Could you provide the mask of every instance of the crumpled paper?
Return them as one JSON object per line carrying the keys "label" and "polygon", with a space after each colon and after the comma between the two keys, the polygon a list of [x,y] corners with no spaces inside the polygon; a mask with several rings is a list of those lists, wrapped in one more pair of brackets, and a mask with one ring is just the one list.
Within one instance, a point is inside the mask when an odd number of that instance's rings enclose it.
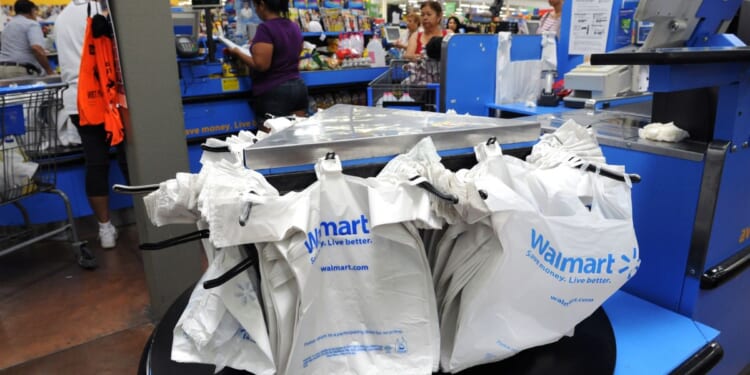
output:
{"label": "crumpled paper", "polygon": [[639,137],[649,140],[668,142],[679,142],[689,137],[689,133],[686,131],[676,126],[672,121],[668,123],[652,123],[639,130]]}

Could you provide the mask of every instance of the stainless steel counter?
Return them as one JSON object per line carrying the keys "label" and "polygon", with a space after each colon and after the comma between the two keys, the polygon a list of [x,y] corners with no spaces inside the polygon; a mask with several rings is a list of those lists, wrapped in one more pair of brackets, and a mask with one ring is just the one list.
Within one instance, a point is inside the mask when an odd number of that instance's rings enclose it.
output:
{"label": "stainless steel counter", "polygon": [[583,109],[555,114],[534,116],[525,118],[540,123],[543,132],[552,132],[568,120],[572,119],[583,126],[591,126],[595,129],[599,143],[603,145],[631,149],[656,154],[696,161],[702,161],[708,148],[708,143],[693,141],[688,139],[678,143],[652,141],[639,138],[638,129],[650,123],[650,116],[640,114],[608,110],[602,111],[595,111],[587,109]]}
{"label": "stainless steel counter", "polygon": [[509,144],[536,141],[540,134],[540,126],[538,122],[526,119],[505,119],[426,112],[346,105],[336,105],[298,123],[293,127],[269,137],[246,149],[244,153],[246,168],[261,169],[304,165],[314,163],[328,152],[336,152],[342,160],[357,160],[392,156],[407,151],[422,138],[430,136],[439,151],[469,148],[494,136],[500,144]]}

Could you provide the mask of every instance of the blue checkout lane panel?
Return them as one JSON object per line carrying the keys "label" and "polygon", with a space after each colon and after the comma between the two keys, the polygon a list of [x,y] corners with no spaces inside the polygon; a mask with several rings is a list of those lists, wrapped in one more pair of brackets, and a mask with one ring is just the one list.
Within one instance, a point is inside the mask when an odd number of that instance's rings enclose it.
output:
{"label": "blue checkout lane panel", "polygon": [[[529,116],[551,114],[577,110],[577,108],[568,108],[562,100],[558,105],[553,107],[539,106],[527,106],[526,103],[516,103],[498,104],[491,102],[486,103],[487,108],[491,110],[496,110]],[[638,96],[617,98],[604,101],[598,101],[595,105],[595,109],[601,110],[608,108],[612,108],[623,105],[646,102],[652,100],[652,94]]]}
{"label": "blue checkout lane panel", "polygon": [[750,335],[750,298],[747,298],[750,281],[750,270],[746,270],[717,288],[710,290],[699,290],[695,310],[692,318],[710,325],[721,331],[718,341],[724,349],[724,357],[717,365],[713,374],[739,374],[745,366],[750,366],[750,346],[748,342]]}
{"label": "blue checkout lane panel", "polygon": [[235,134],[241,130],[248,130],[253,128],[253,120],[254,116],[248,100],[250,99],[239,98],[235,99],[228,99],[217,101],[189,103],[184,103],[183,108],[185,127],[185,135],[188,140],[198,138],[213,136],[218,136],[225,137],[226,135]]}
{"label": "blue checkout lane panel", "polygon": [[251,83],[248,77],[220,77],[212,78],[207,77],[203,78],[192,78],[180,80],[180,86],[182,97],[186,98],[206,96],[213,96],[229,94],[247,93],[248,98],[251,87]]}
{"label": "blue checkout lane panel", "polygon": [[745,149],[739,152],[729,152],[726,157],[715,214],[715,218],[705,265],[706,269],[721,262],[750,245],[750,193],[748,193],[748,178],[750,170],[750,152]]}
{"label": "blue checkout lane panel", "polygon": [[312,87],[330,85],[361,83],[368,83],[387,71],[388,67],[378,67],[376,68],[346,69],[339,70],[319,71],[303,71],[299,73],[308,87]]}
{"label": "blue checkout lane panel", "polygon": [[618,291],[604,303],[603,307],[611,322],[616,341],[617,355],[614,375],[659,374],[668,374],[719,335],[719,331],[710,327],[621,291]]}
{"label": "blue checkout lane panel", "polygon": [[[56,187],[67,195],[70,200],[74,217],[91,216],[93,212],[88,204],[84,185],[85,177],[85,170],[81,164],[65,165],[57,167],[56,182]],[[30,195],[19,202],[27,210],[31,222],[37,224],[58,222],[67,220],[64,203],[58,195],[41,193]],[[18,210],[12,204],[0,205],[0,226],[10,226],[23,224],[23,218]],[[132,196],[110,193],[110,208],[116,210],[132,206]],[[116,184],[125,184],[125,179],[115,159],[110,162],[110,175],[109,186]]]}
{"label": "blue checkout lane panel", "polygon": [[674,311],[678,311],[684,285],[685,272],[695,217],[704,163],[608,146],[601,146],[609,164],[625,165],[629,173],[639,174],[642,178],[641,182],[633,185],[632,194],[634,224],[639,244],[642,263],[638,272],[625,286],[625,290],[647,300]]}
{"label": "blue checkout lane panel", "polygon": [[[750,337],[750,298],[747,298],[750,284],[750,268],[744,271],[714,289],[701,290],[698,278],[688,278],[683,293],[680,312],[702,322],[707,323],[723,332],[718,341],[726,349],[724,358],[717,366],[716,374],[736,374],[750,364],[750,346],[747,341]],[[716,266],[728,258],[750,246],[750,198],[748,194],[748,174],[750,163],[750,150],[739,148],[736,152],[727,152],[719,193],[719,199],[716,205],[714,220],[703,272]]]}
{"label": "blue checkout lane panel", "polygon": [[[445,76],[444,80],[445,110],[452,109],[461,114],[468,113],[474,115],[485,116],[488,110],[486,103],[495,102],[495,84],[498,38],[498,35],[460,34],[453,34],[447,40],[447,45],[443,46]],[[535,35],[514,35],[512,39],[510,55],[510,61],[537,60],[541,58],[541,36]],[[472,61],[471,69],[466,69],[466,61]]]}

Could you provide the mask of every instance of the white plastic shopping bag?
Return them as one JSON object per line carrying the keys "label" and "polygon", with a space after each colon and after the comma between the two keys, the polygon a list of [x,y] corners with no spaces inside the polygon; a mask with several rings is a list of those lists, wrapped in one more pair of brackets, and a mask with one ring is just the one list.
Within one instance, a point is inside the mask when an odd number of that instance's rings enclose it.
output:
{"label": "white plastic shopping bag", "polygon": [[181,362],[214,364],[218,370],[226,366],[254,373],[268,375],[274,374],[276,370],[270,350],[268,335],[256,292],[246,272],[241,273],[222,285],[212,289],[206,289],[202,286],[204,281],[218,277],[237,264],[241,259],[238,247],[229,247],[216,252],[216,256],[194,290],[187,305],[173,331],[174,336],[171,357],[173,361]]}
{"label": "white plastic shopping bag", "polygon": [[[486,203],[492,212],[492,226],[504,252],[498,264],[484,266],[475,279],[487,281],[467,284],[462,293],[455,339],[449,361],[442,364],[445,369],[454,372],[479,364],[501,360],[528,348],[555,342],[591,314],[635,273],[639,265],[638,246],[630,214],[630,186],[625,183],[618,183],[619,190],[604,191],[601,175],[591,179],[593,194],[592,208],[589,212],[575,194],[570,192],[545,193],[545,182],[534,181],[535,177],[531,172],[523,180],[516,175],[511,187],[491,173],[475,180],[477,187],[487,193]],[[496,167],[498,171],[509,170],[503,157],[486,159],[490,172]],[[526,185],[523,195],[517,191],[522,185]],[[545,205],[544,213],[538,206],[539,202]]]}
{"label": "white plastic shopping bag", "polygon": [[67,111],[64,109],[60,109],[57,114],[57,123],[56,125],[59,144],[62,146],[77,146],[81,144],[81,139],[77,129],[75,127],[72,122],[69,118]]}
{"label": "white plastic shopping bag", "polygon": [[203,281],[212,279],[221,275],[222,253],[219,257],[215,258],[199,281],[190,297],[189,301],[174,329],[175,337],[184,338],[185,342],[184,346],[176,340],[173,346],[172,359],[179,362],[188,362],[202,357],[193,353],[207,346],[225,313],[226,309],[221,300],[217,289],[207,291],[203,286]]}
{"label": "white plastic shopping bag", "polygon": [[[289,354],[278,353],[279,358],[289,357],[284,363],[279,362],[279,373],[290,374],[427,374],[436,368],[439,338],[434,297],[427,260],[414,221],[430,223],[430,203],[424,190],[408,184],[400,186],[343,175],[338,159],[320,161],[315,167],[320,180],[301,193],[255,200],[242,240],[258,243],[261,253],[273,250],[277,254],[265,255],[273,260],[279,256],[290,265],[298,289],[298,308]],[[262,268],[264,283],[285,281],[283,277],[275,280]],[[265,290],[273,296],[276,285],[266,285]]]}
{"label": "white plastic shopping bag", "polygon": [[536,102],[542,88],[542,68],[549,68],[554,61],[556,65],[556,58],[552,60],[552,55],[556,53],[556,44],[554,38],[542,37],[542,60],[532,60],[510,61],[510,54],[512,39],[511,32],[499,32],[498,41],[496,67],[495,103],[499,104]]}
{"label": "white plastic shopping bag", "polygon": [[[242,330],[230,341],[221,346],[216,361],[217,366],[223,365],[237,369],[243,369],[258,375],[265,374],[274,374],[276,370],[267,330],[262,309],[259,302],[259,295],[250,277],[250,269],[241,273],[217,288],[221,300],[227,309],[227,313],[237,320]],[[238,247],[230,247],[220,250],[224,253],[222,270],[228,270],[242,261],[243,257]]]}

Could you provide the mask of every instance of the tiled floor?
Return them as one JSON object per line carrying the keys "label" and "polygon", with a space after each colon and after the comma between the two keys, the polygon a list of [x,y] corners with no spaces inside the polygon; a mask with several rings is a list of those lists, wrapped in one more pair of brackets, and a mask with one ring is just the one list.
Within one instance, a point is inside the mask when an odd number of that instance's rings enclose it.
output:
{"label": "tiled floor", "polygon": [[115,249],[104,251],[99,248],[95,233],[89,229],[97,224],[83,222],[78,232],[96,254],[100,267],[92,272],[77,267],[68,242],[51,241],[35,245],[0,258],[0,374],[135,374],[143,347],[153,328],[148,311],[149,300],[141,258],[137,245],[137,233],[133,224],[120,227],[120,238]]}

